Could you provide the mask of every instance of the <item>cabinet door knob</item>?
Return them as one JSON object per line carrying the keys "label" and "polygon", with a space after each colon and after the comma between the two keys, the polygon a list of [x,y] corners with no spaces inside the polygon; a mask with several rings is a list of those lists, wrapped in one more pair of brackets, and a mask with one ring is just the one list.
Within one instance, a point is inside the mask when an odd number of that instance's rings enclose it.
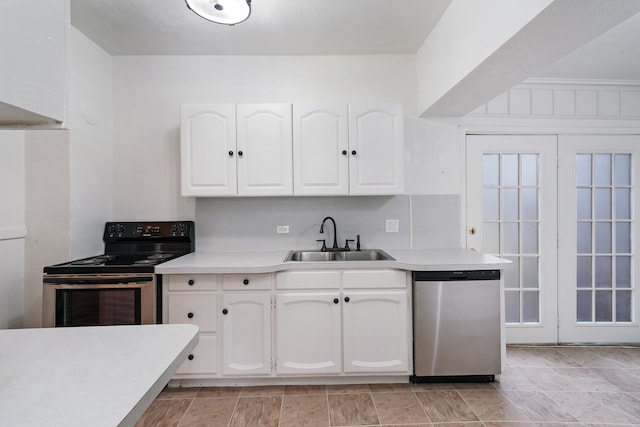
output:
{"label": "cabinet door knob", "polygon": [[249,279],[244,279],[243,282],[244,285],[248,285],[249,283]]}
{"label": "cabinet door knob", "polygon": [[192,354],[191,353],[188,357],[188,360],[192,360],[194,359],[194,355]]}
{"label": "cabinet door knob", "polygon": [[188,281],[188,285],[190,286],[193,286],[195,282],[193,279],[191,279]]}
{"label": "cabinet door knob", "polygon": [[338,304],[339,303],[339,299],[337,298],[336,297],[333,301],[334,304]]}
{"label": "cabinet door knob", "polygon": [[350,299],[348,296],[344,298],[344,301],[348,303],[350,300]]}
{"label": "cabinet door knob", "polygon": [[238,151],[238,156],[242,157],[243,155],[243,151]]}
{"label": "cabinet door knob", "polygon": [[342,150],[342,155],[346,155],[345,156],[348,154],[347,150]]}
{"label": "cabinet door knob", "polygon": [[228,153],[229,156],[233,156],[234,152],[233,154],[233,151],[230,150]]}
{"label": "cabinet door knob", "polygon": [[352,150],[351,153],[352,155],[356,155],[357,153],[357,151],[356,150]]}
{"label": "cabinet door knob", "polygon": [[191,319],[192,318],[194,317],[194,314],[191,312],[190,311],[187,315],[187,317]]}
{"label": "cabinet door knob", "polygon": [[227,310],[226,308],[222,310],[223,315],[229,314],[228,313],[228,308]]}

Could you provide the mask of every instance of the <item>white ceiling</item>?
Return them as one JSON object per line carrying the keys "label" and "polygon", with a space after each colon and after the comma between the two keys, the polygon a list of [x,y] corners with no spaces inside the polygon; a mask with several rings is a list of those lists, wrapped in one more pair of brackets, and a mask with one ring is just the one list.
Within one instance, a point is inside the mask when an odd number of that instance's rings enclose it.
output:
{"label": "white ceiling", "polygon": [[251,17],[246,21],[233,27],[209,22],[190,11],[183,0],[71,0],[71,24],[112,55],[174,55],[178,54],[241,55],[277,55],[415,53],[452,0],[253,0]]}
{"label": "white ceiling", "polygon": [[[71,24],[112,55],[291,55],[415,53],[426,38],[452,0],[252,0],[252,16],[246,22],[233,26],[226,26],[212,23],[197,16],[186,7],[184,0],[71,0]],[[640,15],[637,15],[531,77],[632,80],[640,80]]]}

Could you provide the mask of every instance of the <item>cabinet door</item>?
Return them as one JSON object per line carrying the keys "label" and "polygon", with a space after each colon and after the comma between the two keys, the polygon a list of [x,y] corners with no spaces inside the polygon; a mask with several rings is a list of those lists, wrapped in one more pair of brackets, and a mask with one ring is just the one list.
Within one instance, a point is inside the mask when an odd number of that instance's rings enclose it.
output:
{"label": "cabinet door", "polygon": [[294,195],[347,195],[349,190],[348,181],[348,161],[349,157],[348,144],[348,109],[346,104],[294,104],[293,111]]}
{"label": "cabinet door", "polygon": [[215,293],[173,292],[168,295],[168,322],[173,324],[182,323],[188,323],[197,325],[200,329],[200,332],[213,332],[217,331],[217,296]]}
{"label": "cabinet door", "polygon": [[201,334],[197,345],[191,353],[175,373],[178,374],[205,374],[209,375],[217,373],[218,355],[217,337],[214,335],[207,335]]}
{"label": "cabinet door", "polygon": [[409,353],[407,290],[399,291],[345,292],[343,296],[344,373],[383,372],[407,372]]}
{"label": "cabinet door", "polygon": [[309,293],[286,293],[278,294],[276,298],[276,334],[277,374],[337,374],[341,372],[341,326],[339,292],[311,292]]}
{"label": "cabinet door", "polygon": [[238,188],[238,194],[246,196],[293,195],[291,104],[242,104],[237,106]]}
{"label": "cabinet door", "polygon": [[401,194],[403,190],[403,118],[401,106],[392,104],[378,105],[351,105],[349,107],[349,136],[350,152],[349,160],[350,194],[355,195],[377,194],[381,195],[390,194]]}
{"label": "cabinet door", "polygon": [[257,294],[224,294],[222,298],[222,341],[223,375],[254,375],[271,373],[271,299],[269,293]]}
{"label": "cabinet door", "polygon": [[181,105],[181,188],[183,196],[203,196],[236,195],[236,126],[235,105]]}

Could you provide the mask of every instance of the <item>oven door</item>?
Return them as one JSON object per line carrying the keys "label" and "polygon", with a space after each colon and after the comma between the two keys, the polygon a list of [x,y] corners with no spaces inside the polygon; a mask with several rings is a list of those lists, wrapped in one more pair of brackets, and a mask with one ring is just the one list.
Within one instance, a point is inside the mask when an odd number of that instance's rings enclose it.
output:
{"label": "oven door", "polygon": [[126,274],[106,275],[45,275],[43,282],[43,327],[127,325],[153,324],[156,320],[156,289],[155,276],[151,274]]}

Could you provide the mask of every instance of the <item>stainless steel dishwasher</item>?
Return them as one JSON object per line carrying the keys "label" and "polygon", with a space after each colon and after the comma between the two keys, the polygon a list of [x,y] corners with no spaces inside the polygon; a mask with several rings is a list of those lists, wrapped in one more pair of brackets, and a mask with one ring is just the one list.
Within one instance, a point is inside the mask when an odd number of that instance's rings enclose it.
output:
{"label": "stainless steel dishwasher", "polygon": [[500,270],[479,270],[477,271],[434,271],[413,273],[413,323],[414,345],[414,374],[411,378],[412,382],[465,381],[495,381],[495,375],[501,372],[500,321]]}

